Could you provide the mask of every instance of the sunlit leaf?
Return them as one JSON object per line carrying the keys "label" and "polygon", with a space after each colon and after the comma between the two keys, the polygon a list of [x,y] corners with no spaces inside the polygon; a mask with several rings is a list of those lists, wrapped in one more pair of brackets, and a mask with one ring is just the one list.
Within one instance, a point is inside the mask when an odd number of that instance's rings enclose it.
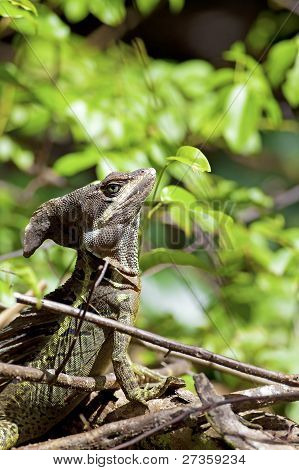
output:
{"label": "sunlit leaf", "polygon": [[190,98],[198,98],[204,95],[209,88],[209,79],[213,74],[213,68],[211,64],[205,61],[201,60],[191,60],[178,64],[172,74],[171,78],[174,82],[178,84],[180,88],[185,95]]}
{"label": "sunlit leaf", "polygon": [[124,0],[93,0],[90,3],[90,9],[92,13],[102,21],[108,25],[115,26],[119,24],[124,20],[126,12],[124,4]]}
{"label": "sunlit leaf", "polygon": [[171,185],[163,188],[161,192],[160,198],[162,202],[167,203],[172,203],[174,202],[185,206],[188,207],[197,200],[196,199],[189,191],[188,191],[178,186]]}
{"label": "sunlit leaf", "polygon": [[151,13],[156,7],[160,2],[160,0],[136,0],[136,4],[139,10],[142,14],[147,15]]}
{"label": "sunlit leaf", "polygon": [[[25,8],[20,4],[22,2],[12,2],[9,0],[1,0],[0,5],[0,15],[7,18],[13,18],[11,19],[22,18],[24,17],[29,18],[31,14],[27,11],[35,12],[35,8],[33,4],[31,9]],[[12,20],[12,24],[14,23]]]}
{"label": "sunlit leaf", "polygon": [[241,202],[245,202],[249,201],[262,207],[270,208],[273,204],[272,198],[268,196],[259,188],[255,187],[250,187],[252,188],[239,188],[234,191],[231,196],[231,200],[241,203]]}
{"label": "sunlit leaf", "polygon": [[298,48],[297,57],[294,66],[287,72],[286,76],[286,80],[282,88],[285,96],[292,107],[296,108],[299,104],[299,50]]}
{"label": "sunlit leaf", "polygon": [[271,261],[269,266],[269,270],[273,273],[279,276],[281,276],[285,271],[293,256],[293,251],[287,248],[283,248],[274,253],[274,254]]}
{"label": "sunlit leaf", "polygon": [[204,172],[210,172],[211,170],[210,164],[205,156],[200,150],[190,146],[183,146],[178,150],[177,155],[172,157],[168,157],[167,160],[176,161],[180,162],[187,165],[192,168],[193,171]]}
{"label": "sunlit leaf", "polygon": [[81,21],[88,15],[89,11],[89,4],[88,0],[65,0],[63,4],[64,11],[65,15],[69,21],[73,22],[77,22]]}
{"label": "sunlit leaf", "polygon": [[239,84],[233,86],[227,100],[225,122],[225,126],[223,134],[229,147],[235,152],[247,154],[254,153],[260,150],[261,144],[260,137],[258,131],[258,122],[260,115],[260,109],[259,102],[249,88],[248,84]]}
{"label": "sunlit leaf", "polygon": [[276,86],[280,85],[283,80],[284,80],[287,70],[291,67],[295,60],[298,48],[294,39],[289,40],[281,41],[276,44],[272,46],[268,54],[266,64],[266,69],[268,73],[270,79],[273,85]]}
{"label": "sunlit leaf", "polygon": [[101,157],[95,148],[91,147],[87,147],[87,148],[80,152],[75,152],[65,155],[61,157],[55,162],[53,167],[55,171],[61,175],[66,176],[71,176],[90,168],[96,165],[100,158]]}
{"label": "sunlit leaf", "polygon": [[221,211],[210,209],[201,205],[192,211],[192,215],[193,219],[201,228],[205,232],[219,235],[219,243],[224,247],[228,247],[231,243],[231,232],[233,229],[233,221],[232,217],[225,213]]}
{"label": "sunlit leaf", "polygon": [[7,161],[11,160],[18,168],[22,170],[26,170],[30,168],[34,161],[34,157],[32,151],[24,148],[8,136],[5,135],[0,138],[0,161]]}
{"label": "sunlit leaf", "polygon": [[[15,6],[22,8],[27,11],[29,11],[37,15],[37,11],[35,5],[29,0],[9,0],[10,3]],[[1,3],[3,3],[2,1]]]}

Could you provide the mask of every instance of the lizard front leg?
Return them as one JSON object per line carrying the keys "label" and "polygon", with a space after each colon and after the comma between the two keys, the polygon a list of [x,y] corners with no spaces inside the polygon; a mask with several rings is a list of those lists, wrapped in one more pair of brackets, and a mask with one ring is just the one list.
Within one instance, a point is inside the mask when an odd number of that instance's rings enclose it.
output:
{"label": "lizard front leg", "polygon": [[[112,360],[115,374],[118,381],[128,400],[133,401],[137,401],[145,404],[147,400],[158,398],[168,387],[172,383],[177,383],[178,379],[175,377],[164,377],[147,369],[132,363],[128,354],[128,349],[131,338],[129,335],[116,331],[113,333],[113,345]],[[145,376],[150,376],[160,383],[150,388],[140,388],[137,376]],[[120,321],[129,325],[133,323],[132,318],[132,313],[122,310],[118,319]]]}

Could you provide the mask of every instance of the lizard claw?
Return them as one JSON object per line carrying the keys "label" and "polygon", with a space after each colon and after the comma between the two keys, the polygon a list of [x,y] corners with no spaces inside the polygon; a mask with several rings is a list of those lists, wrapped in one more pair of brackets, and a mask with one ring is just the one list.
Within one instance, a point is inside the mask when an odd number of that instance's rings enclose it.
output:
{"label": "lizard claw", "polygon": [[185,385],[186,385],[184,380],[180,378],[172,376],[168,376],[165,382],[164,388],[165,386],[165,391],[168,389],[175,389],[185,387]]}

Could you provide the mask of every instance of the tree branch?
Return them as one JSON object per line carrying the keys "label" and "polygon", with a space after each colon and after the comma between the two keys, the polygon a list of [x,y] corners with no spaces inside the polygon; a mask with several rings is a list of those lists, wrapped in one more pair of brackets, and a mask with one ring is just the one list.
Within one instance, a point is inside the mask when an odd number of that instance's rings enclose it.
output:
{"label": "tree branch", "polygon": [[[56,449],[124,449],[136,444],[146,438],[162,432],[164,433],[187,426],[192,427],[197,427],[208,422],[205,414],[225,405],[231,405],[234,411],[244,410],[264,406],[275,401],[293,401],[299,399],[299,389],[276,384],[275,385],[263,387],[242,391],[242,395],[230,394],[221,401],[203,406],[198,398],[189,392],[178,390],[175,394],[184,398],[186,394],[191,397],[191,403],[184,406],[177,406],[169,409],[169,401],[165,400],[164,409],[139,416],[115,421],[89,431],[43,442],[20,447],[19,449],[33,450]],[[163,407],[164,400],[159,399],[159,407]],[[125,416],[126,408],[124,407],[123,415]],[[158,401],[153,399],[149,404],[151,408],[151,402]]]}
{"label": "tree branch", "polygon": [[[0,377],[11,379],[15,378],[32,382],[43,383],[77,390],[82,391],[90,392],[107,389],[118,389],[119,385],[114,374],[112,373],[106,374],[95,378],[93,377],[87,377],[73,376],[62,373],[60,373],[56,376],[54,369],[43,371],[34,367],[11,364],[0,362]],[[158,369],[154,369],[154,371],[166,376],[173,375],[179,376],[185,373],[187,368],[187,361],[179,360],[175,362]]]}
{"label": "tree branch", "polygon": [[[85,320],[95,324],[101,327],[109,327],[151,343],[164,347],[168,350],[185,354],[197,358],[203,359],[211,363],[215,363],[226,367],[230,369],[236,370],[255,377],[261,377],[273,382],[286,384],[292,386],[299,387],[298,376],[285,374],[269,370],[249,364],[238,361],[209,351],[199,347],[186,345],[146,331],[122,323],[87,311]],[[76,318],[80,317],[80,310],[57,302],[42,299],[41,303],[42,309],[55,313],[69,315]],[[16,293],[15,297],[17,301],[29,305],[36,306],[38,301],[36,298]]]}

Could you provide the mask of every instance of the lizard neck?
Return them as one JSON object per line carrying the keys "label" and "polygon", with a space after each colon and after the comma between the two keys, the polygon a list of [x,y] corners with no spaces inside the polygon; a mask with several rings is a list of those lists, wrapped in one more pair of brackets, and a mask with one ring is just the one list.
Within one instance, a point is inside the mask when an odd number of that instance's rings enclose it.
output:
{"label": "lizard neck", "polygon": [[139,216],[132,224],[128,225],[123,228],[122,235],[119,240],[113,248],[109,253],[103,253],[103,257],[108,260],[109,263],[120,271],[131,276],[139,276],[139,264],[138,259],[139,241],[138,237],[139,221]]}

